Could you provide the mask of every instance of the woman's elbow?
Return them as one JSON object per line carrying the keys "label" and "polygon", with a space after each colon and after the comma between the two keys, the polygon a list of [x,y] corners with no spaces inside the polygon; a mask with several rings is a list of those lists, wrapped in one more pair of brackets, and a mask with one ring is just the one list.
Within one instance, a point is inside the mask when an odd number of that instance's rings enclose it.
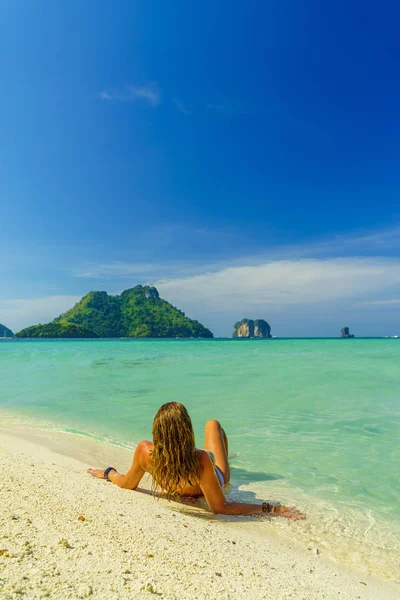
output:
{"label": "woman's elbow", "polygon": [[118,478],[116,477],[113,482],[114,483],[119,487],[123,489],[130,489],[129,481],[128,481],[126,476],[124,475],[120,475]]}

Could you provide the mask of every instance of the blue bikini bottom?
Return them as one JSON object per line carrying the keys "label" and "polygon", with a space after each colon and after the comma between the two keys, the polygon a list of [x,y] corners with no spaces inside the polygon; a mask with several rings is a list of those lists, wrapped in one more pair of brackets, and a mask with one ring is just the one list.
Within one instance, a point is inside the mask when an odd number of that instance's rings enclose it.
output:
{"label": "blue bikini bottom", "polygon": [[219,468],[219,467],[215,465],[215,471],[219,481],[221,488],[225,486],[224,476],[222,472]]}
{"label": "blue bikini bottom", "polygon": [[220,468],[216,465],[215,461],[215,457],[213,452],[207,450],[207,454],[208,454],[213,465],[215,470],[215,472],[219,481],[221,488],[225,486],[224,476]]}

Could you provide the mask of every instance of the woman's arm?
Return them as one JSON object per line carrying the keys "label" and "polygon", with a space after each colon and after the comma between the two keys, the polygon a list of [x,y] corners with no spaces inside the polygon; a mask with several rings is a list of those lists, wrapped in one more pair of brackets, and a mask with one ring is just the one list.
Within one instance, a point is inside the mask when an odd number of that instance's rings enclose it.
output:
{"label": "woman's arm", "polygon": [[[137,447],[135,451],[132,464],[129,470],[125,475],[119,473],[115,470],[110,471],[107,477],[107,479],[121,488],[130,489],[136,489],[147,469],[149,457],[149,446],[150,442],[142,441]],[[89,469],[88,472],[95,477],[100,478],[104,478],[104,470],[94,469]]]}
{"label": "woman's arm", "polygon": [[[261,514],[268,511],[263,510],[263,504],[228,502],[217,480],[216,474],[210,458],[206,452],[202,452],[202,463],[203,469],[200,482],[200,486],[209,507],[211,511],[215,514],[244,515]],[[277,506],[265,505],[272,509],[267,513],[276,516],[280,516],[294,520],[305,519],[305,516],[298,512],[294,507]]]}

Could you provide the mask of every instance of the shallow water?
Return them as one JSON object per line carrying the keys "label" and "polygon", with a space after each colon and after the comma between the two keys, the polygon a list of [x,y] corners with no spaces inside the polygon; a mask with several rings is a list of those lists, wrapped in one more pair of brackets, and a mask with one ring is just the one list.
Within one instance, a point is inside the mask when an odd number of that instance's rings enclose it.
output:
{"label": "shallow water", "polygon": [[133,448],[140,439],[151,437],[151,420],[161,403],[177,399],[186,405],[193,419],[198,446],[202,446],[202,432],[206,419],[219,418],[228,432],[232,459],[232,494],[236,496],[293,502],[305,509],[311,517],[298,531],[309,542],[324,546],[339,558],[393,579],[400,579],[400,497],[398,436],[400,429],[400,340],[385,339],[323,340],[273,340],[15,340],[0,342],[0,407],[3,413],[35,422],[35,426],[93,437]]}

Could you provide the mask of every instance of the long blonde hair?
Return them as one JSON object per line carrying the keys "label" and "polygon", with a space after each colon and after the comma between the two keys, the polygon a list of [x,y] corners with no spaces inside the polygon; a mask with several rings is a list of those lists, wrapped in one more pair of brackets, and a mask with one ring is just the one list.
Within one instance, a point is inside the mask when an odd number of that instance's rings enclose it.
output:
{"label": "long blonde hair", "polygon": [[165,496],[169,499],[188,484],[194,487],[199,484],[200,476],[200,458],[195,446],[195,437],[190,417],[184,405],[177,402],[170,402],[161,406],[155,416],[152,429],[153,441],[154,446],[152,451],[151,466],[151,474],[153,479],[152,490],[153,494],[159,491],[161,496]]}

